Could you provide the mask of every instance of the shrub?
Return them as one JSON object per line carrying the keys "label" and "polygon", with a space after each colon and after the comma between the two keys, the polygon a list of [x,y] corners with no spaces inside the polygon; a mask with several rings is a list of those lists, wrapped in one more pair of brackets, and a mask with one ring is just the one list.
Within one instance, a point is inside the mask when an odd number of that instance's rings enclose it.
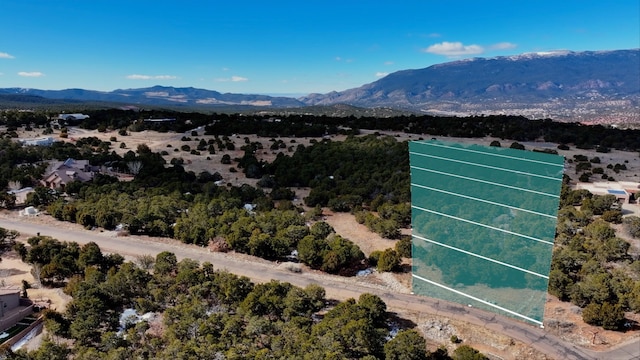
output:
{"label": "shrub", "polygon": [[640,238],[640,217],[636,216],[629,216],[623,220],[623,225],[625,229],[632,237],[636,238]]}
{"label": "shrub", "polygon": [[582,317],[585,322],[591,325],[601,326],[607,330],[620,330],[624,321],[624,312],[620,304],[613,305],[605,301],[602,305],[592,302],[583,309]]}
{"label": "shrub", "polygon": [[525,150],[525,146],[517,142],[513,142],[510,146],[511,149],[524,150]]}
{"label": "shrub", "polygon": [[401,258],[399,254],[395,250],[391,249],[386,249],[381,253],[376,266],[377,270],[381,272],[389,272],[397,269],[401,262]]}
{"label": "shrub", "polygon": [[378,250],[371,252],[368,258],[368,261],[371,266],[377,266],[379,259],[382,253],[382,251]]}
{"label": "shrub", "polygon": [[604,211],[602,215],[602,219],[608,222],[618,224],[622,222],[622,211],[618,210],[606,210],[608,211]]}
{"label": "shrub", "polygon": [[584,173],[579,176],[579,181],[582,182],[589,182],[590,180],[591,173],[587,172]]}
{"label": "shrub", "polygon": [[402,257],[405,258],[411,258],[412,253],[412,249],[411,238],[407,236],[408,237],[403,237],[403,238],[396,242],[395,247],[396,252]]}

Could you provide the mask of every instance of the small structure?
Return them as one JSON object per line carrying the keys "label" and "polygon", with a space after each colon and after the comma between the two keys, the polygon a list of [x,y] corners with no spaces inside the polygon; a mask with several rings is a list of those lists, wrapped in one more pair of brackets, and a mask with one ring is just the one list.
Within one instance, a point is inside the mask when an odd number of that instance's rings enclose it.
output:
{"label": "small structure", "polygon": [[25,317],[33,313],[33,305],[30,300],[20,298],[20,290],[16,289],[0,289],[0,333],[12,327]]}
{"label": "small structure", "polygon": [[80,123],[81,121],[89,118],[89,115],[78,113],[72,113],[70,114],[59,114],[57,118],[51,122],[51,125],[55,127],[57,126],[76,125]]}
{"label": "small structure", "polygon": [[26,202],[26,198],[28,194],[34,191],[35,190],[31,187],[27,187],[19,189],[6,191],[9,195],[14,195],[16,199],[15,203],[18,205],[23,204]]}
{"label": "small structure", "polygon": [[148,118],[143,120],[143,121],[149,123],[162,123],[175,122],[176,120],[176,118]]}
{"label": "small structure", "polygon": [[74,113],[70,114],[59,114],[58,119],[57,117],[58,120],[69,121],[77,121],[87,119],[89,118],[89,115],[87,115],[79,113]]}
{"label": "small structure", "polygon": [[583,183],[579,183],[576,185],[576,189],[585,189],[595,195],[614,195],[620,204],[627,204],[631,202],[632,194],[636,194],[636,202],[637,200],[637,195],[640,191],[640,183],[632,182],[624,182],[603,182]]}
{"label": "small structure", "polygon": [[51,137],[40,137],[42,138],[27,139],[23,139],[17,140],[24,146],[51,146],[54,142],[55,140]]}
{"label": "small structure", "polygon": [[92,180],[98,168],[91,166],[88,160],[77,160],[70,158],[62,162],[60,161],[52,162],[47,170],[46,175],[41,181],[43,186],[53,189],[64,189],[67,184],[73,181],[79,181],[84,182]]}
{"label": "small structure", "polygon": [[38,215],[38,211],[36,208],[32,206],[29,206],[24,209],[20,211],[20,215],[23,216],[36,216]]}

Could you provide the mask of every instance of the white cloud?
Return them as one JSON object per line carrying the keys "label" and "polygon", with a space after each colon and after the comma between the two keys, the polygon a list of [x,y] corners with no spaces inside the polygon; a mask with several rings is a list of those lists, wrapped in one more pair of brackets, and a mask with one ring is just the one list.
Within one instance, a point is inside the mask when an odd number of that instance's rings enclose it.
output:
{"label": "white cloud", "polygon": [[388,75],[390,73],[386,72],[376,72],[375,76],[378,77],[383,77]]}
{"label": "white cloud", "polygon": [[441,34],[437,33],[431,33],[427,35],[427,37],[432,38],[438,38],[442,36]]}
{"label": "white cloud", "polygon": [[238,76],[232,76],[231,79],[232,82],[244,82],[249,80],[249,79],[244,77]]}
{"label": "white cloud", "polygon": [[503,50],[512,49],[517,47],[517,45],[512,43],[506,42],[499,42],[501,43],[494,44],[490,46],[490,49],[493,50]]}
{"label": "white cloud", "polygon": [[14,59],[15,57],[5,52],[0,52],[0,58],[7,59]]}
{"label": "white cloud", "polygon": [[347,63],[350,63],[354,61],[353,59],[347,59],[337,56],[336,58],[335,56],[335,61],[341,62],[343,61]]}
{"label": "white cloud", "polygon": [[244,82],[249,80],[248,78],[239,76],[233,76],[230,78],[218,78],[214,80],[217,82]]}
{"label": "white cloud", "polygon": [[470,55],[481,54],[484,52],[484,48],[481,46],[473,44],[474,45],[464,45],[460,42],[446,42],[434,44],[423,50],[423,52],[426,52],[439,55],[450,56],[457,56]]}
{"label": "white cloud", "polygon": [[395,63],[392,61],[386,61],[385,60],[384,65],[390,66],[388,65],[392,65]]}
{"label": "white cloud", "polygon": [[134,74],[126,76],[127,79],[136,80],[154,80],[152,79],[159,80],[168,80],[177,79],[177,77],[176,76],[168,75],[157,75],[153,76],[149,75]]}
{"label": "white cloud", "polygon": [[136,80],[147,80],[151,79],[151,76],[146,75],[132,74],[133,75],[129,75],[125,78],[129,79]]}
{"label": "white cloud", "polygon": [[46,76],[41,72],[37,72],[37,71],[35,72],[18,72],[19,77],[20,76],[27,77],[39,77]]}

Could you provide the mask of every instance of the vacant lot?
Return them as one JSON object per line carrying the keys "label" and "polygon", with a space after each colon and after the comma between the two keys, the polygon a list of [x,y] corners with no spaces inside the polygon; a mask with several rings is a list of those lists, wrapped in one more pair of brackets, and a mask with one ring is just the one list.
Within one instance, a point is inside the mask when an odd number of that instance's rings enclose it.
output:
{"label": "vacant lot", "polygon": [[[72,128],[66,141],[74,141],[80,138],[95,136],[104,141],[112,140],[112,149],[121,155],[131,150],[135,151],[138,145],[145,144],[153,151],[158,152],[166,151],[165,159],[168,163],[174,158],[183,160],[185,169],[198,173],[204,171],[220,173],[225,181],[234,185],[246,183],[255,186],[257,179],[246,179],[233,163],[227,166],[221,163],[222,156],[228,154],[232,159],[243,157],[243,151],[239,148],[248,142],[260,142],[263,148],[257,151],[256,156],[259,160],[272,161],[281,150],[286,154],[293,154],[286,148],[275,151],[269,149],[273,140],[252,135],[242,135],[229,137],[236,147],[233,151],[216,149],[215,155],[203,150],[199,156],[180,149],[184,145],[189,145],[190,149],[195,149],[202,138],[207,141],[215,137],[204,135],[203,130],[195,130],[198,135],[192,135],[191,131],[184,134],[151,132],[147,131],[120,136],[115,132],[107,132],[103,133]],[[546,322],[550,321],[555,325],[548,330],[567,340],[582,346],[602,349],[639,336],[638,331],[630,331],[626,333],[607,331],[587,325],[582,322],[579,310],[569,303],[563,303],[549,295],[546,310]],[[386,249],[395,245],[394,241],[383,238],[367,230],[365,226],[358,224],[352,215],[343,213],[335,213],[325,210],[325,220],[336,229],[337,233],[355,242],[367,255],[373,251]],[[640,158],[638,153],[625,152],[614,150],[608,153],[601,153],[573,148],[569,150],[557,150],[567,159],[573,159],[574,155],[584,155],[591,159],[597,156],[600,160],[599,166],[606,169],[607,165],[624,164],[628,169],[615,174],[611,171],[606,172],[619,181],[640,181]],[[6,285],[18,285],[23,278],[30,281],[29,267],[14,258],[9,258],[0,263],[0,271]],[[372,276],[369,281],[384,284],[395,291],[410,292],[410,273],[392,275],[388,274]],[[34,289],[29,292],[31,297],[38,297],[51,300],[55,308],[62,309],[67,299],[60,291]],[[438,138],[441,140],[488,145],[495,140],[499,141],[503,147],[508,147],[513,141],[489,138],[474,139],[462,138]],[[295,148],[299,143],[309,147],[313,139],[309,138],[280,138],[287,146]],[[555,144],[541,143],[523,143],[527,149],[556,149]],[[399,141],[410,140],[418,140],[420,136],[401,133],[380,133],[384,135],[395,136]],[[565,173],[575,181],[579,175],[575,171],[574,164],[565,161]],[[296,192],[298,204],[302,204],[302,200],[308,193],[309,189],[292,189]],[[20,135],[24,137],[41,137],[37,130]],[[640,323],[640,315],[628,315],[636,321]],[[331,139],[338,142],[345,138],[337,135]],[[182,141],[183,137],[191,138],[187,141]],[[424,139],[432,138],[425,134]],[[362,131],[366,134],[374,132]],[[60,134],[52,134],[56,138]]]}

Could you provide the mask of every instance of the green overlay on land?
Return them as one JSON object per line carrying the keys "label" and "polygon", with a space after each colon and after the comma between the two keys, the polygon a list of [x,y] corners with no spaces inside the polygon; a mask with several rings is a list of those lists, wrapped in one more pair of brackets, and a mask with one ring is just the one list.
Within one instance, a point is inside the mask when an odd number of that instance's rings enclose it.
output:
{"label": "green overlay on land", "polygon": [[473,306],[541,325],[544,313],[564,163],[564,157],[550,154],[503,148],[433,141],[409,142],[411,172],[413,277],[413,293]]}

